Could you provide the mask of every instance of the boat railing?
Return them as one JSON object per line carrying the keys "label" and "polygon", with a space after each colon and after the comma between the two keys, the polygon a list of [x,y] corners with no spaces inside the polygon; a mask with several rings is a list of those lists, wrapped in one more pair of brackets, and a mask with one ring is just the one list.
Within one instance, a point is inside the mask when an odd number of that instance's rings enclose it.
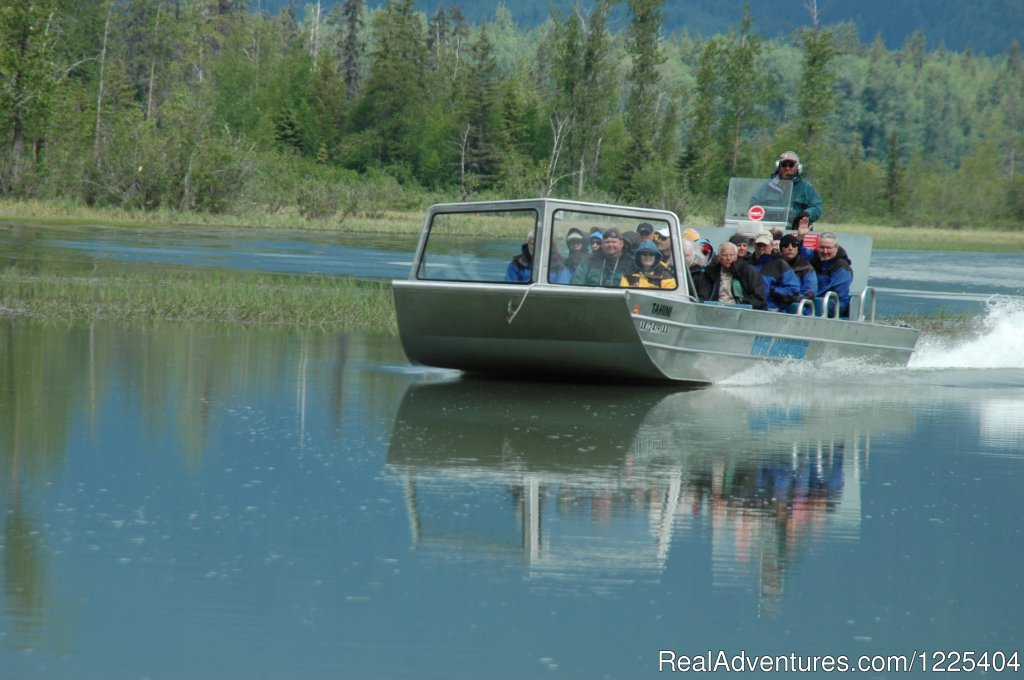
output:
{"label": "boat railing", "polygon": [[861,292],[860,299],[860,306],[858,316],[858,321],[866,321],[865,311],[867,308],[867,303],[870,299],[870,313],[866,320],[874,324],[876,316],[876,290],[872,287],[868,286]]}
{"label": "boat railing", "polygon": [[811,314],[813,314],[814,303],[813,299],[807,298],[803,298],[799,303],[795,312],[795,315],[802,316],[806,314],[807,307],[811,309]]}
{"label": "boat railing", "polygon": [[[838,295],[835,291],[827,291],[825,295],[820,298],[821,312],[821,318],[828,318],[839,319],[840,311],[840,299]],[[833,314],[829,315],[829,300],[835,300],[835,304]]]}

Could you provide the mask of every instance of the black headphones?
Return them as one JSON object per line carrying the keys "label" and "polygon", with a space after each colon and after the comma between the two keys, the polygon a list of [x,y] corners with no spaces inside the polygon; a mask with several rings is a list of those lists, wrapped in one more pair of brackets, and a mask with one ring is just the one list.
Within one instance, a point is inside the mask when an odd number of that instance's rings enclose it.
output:
{"label": "black headphones", "polygon": [[[782,159],[780,158],[775,161],[775,171],[777,172],[779,171]],[[798,160],[797,165],[797,174],[802,174],[803,169],[802,164]],[[786,153],[792,153],[790,152],[785,152],[783,155]]]}

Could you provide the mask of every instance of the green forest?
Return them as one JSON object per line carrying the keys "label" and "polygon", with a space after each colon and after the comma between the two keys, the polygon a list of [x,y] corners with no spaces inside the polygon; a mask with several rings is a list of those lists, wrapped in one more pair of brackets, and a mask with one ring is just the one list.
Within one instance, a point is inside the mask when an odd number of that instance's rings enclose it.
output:
{"label": "green forest", "polygon": [[299,219],[334,219],[419,208],[438,200],[558,196],[668,208],[683,216],[719,217],[730,176],[768,176],[780,151],[794,149],[825,200],[825,221],[1024,230],[1024,59],[1016,42],[993,54],[929,47],[923,30],[911,34],[894,50],[879,37],[864,43],[855,23],[823,24],[809,11],[806,25],[782,38],[762,38],[748,8],[727,31],[704,37],[684,31],[666,31],[664,0],[607,0],[550,15],[541,25],[520,28],[500,4],[493,20],[471,23],[456,5],[425,15],[409,0],[393,0],[373,9],[362,0],[288,7],[275,13],[251,10],[243,0],[1,0],[0,19],[0,198],[151,211],[293,215]]}

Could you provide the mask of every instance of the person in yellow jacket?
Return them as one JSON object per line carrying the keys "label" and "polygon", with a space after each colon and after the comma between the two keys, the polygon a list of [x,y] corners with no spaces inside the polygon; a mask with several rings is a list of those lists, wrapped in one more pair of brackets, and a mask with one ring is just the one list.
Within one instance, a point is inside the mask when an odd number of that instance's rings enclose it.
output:
{"label": "person in yellow jacket", "polygon": [[641,243],[634,254],[634,266],[632,271],[622,276],[620,287],[675,289],[678,285],[671,270],[663,261],[660,251],[652,241],[646,240]]}

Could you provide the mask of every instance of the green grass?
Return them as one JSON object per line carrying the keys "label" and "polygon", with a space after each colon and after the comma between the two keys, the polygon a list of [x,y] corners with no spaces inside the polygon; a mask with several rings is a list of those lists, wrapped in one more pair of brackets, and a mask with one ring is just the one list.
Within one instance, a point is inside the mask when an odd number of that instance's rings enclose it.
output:
{"label": "green grass", "polygon": [[416,234],[421,226],[426,207],[423,212],[382,211],[376,217],[356,216],[339,217],[328,219],[306,219],[293,210],[286,210],[276,213],[256,212],[249,214],[207,214],[164,210],[148,211],[127,210],[111,208],[95,209],[69,203],[50,201],[18,201],[0,200],[0,222],[27,222],[50,225],[73,225],[96,224],[137,228],[151,226],[256,228],[263,229],[299,229],[317,231],[355,233]]}
{"label": "green grass", "polygon": [[918,250],[972,252],[1024,252],[1024,231],[999,231],[988,229],[944,229],[920,227],[905,227],[901,228],[858,224],[834,225],[825,223],[814,226],[817,232],[827,231],[848,232],[868,234],[873,238],[873,248],[900,250]]}
{"label": "green grass", "polygon": [[0,316],[10,315],[69,320],[113,319],[118,320],[149,320],[153,319],[250,323],[271,323],[378,331],[396,334],[397,326],[389,282],[368,282],[338,277],[271,275],[246,272],[217,272],[162,269],[159,273],[129,271],[92,276],[75,272],[29,272],[11,268],[0,274]]}

